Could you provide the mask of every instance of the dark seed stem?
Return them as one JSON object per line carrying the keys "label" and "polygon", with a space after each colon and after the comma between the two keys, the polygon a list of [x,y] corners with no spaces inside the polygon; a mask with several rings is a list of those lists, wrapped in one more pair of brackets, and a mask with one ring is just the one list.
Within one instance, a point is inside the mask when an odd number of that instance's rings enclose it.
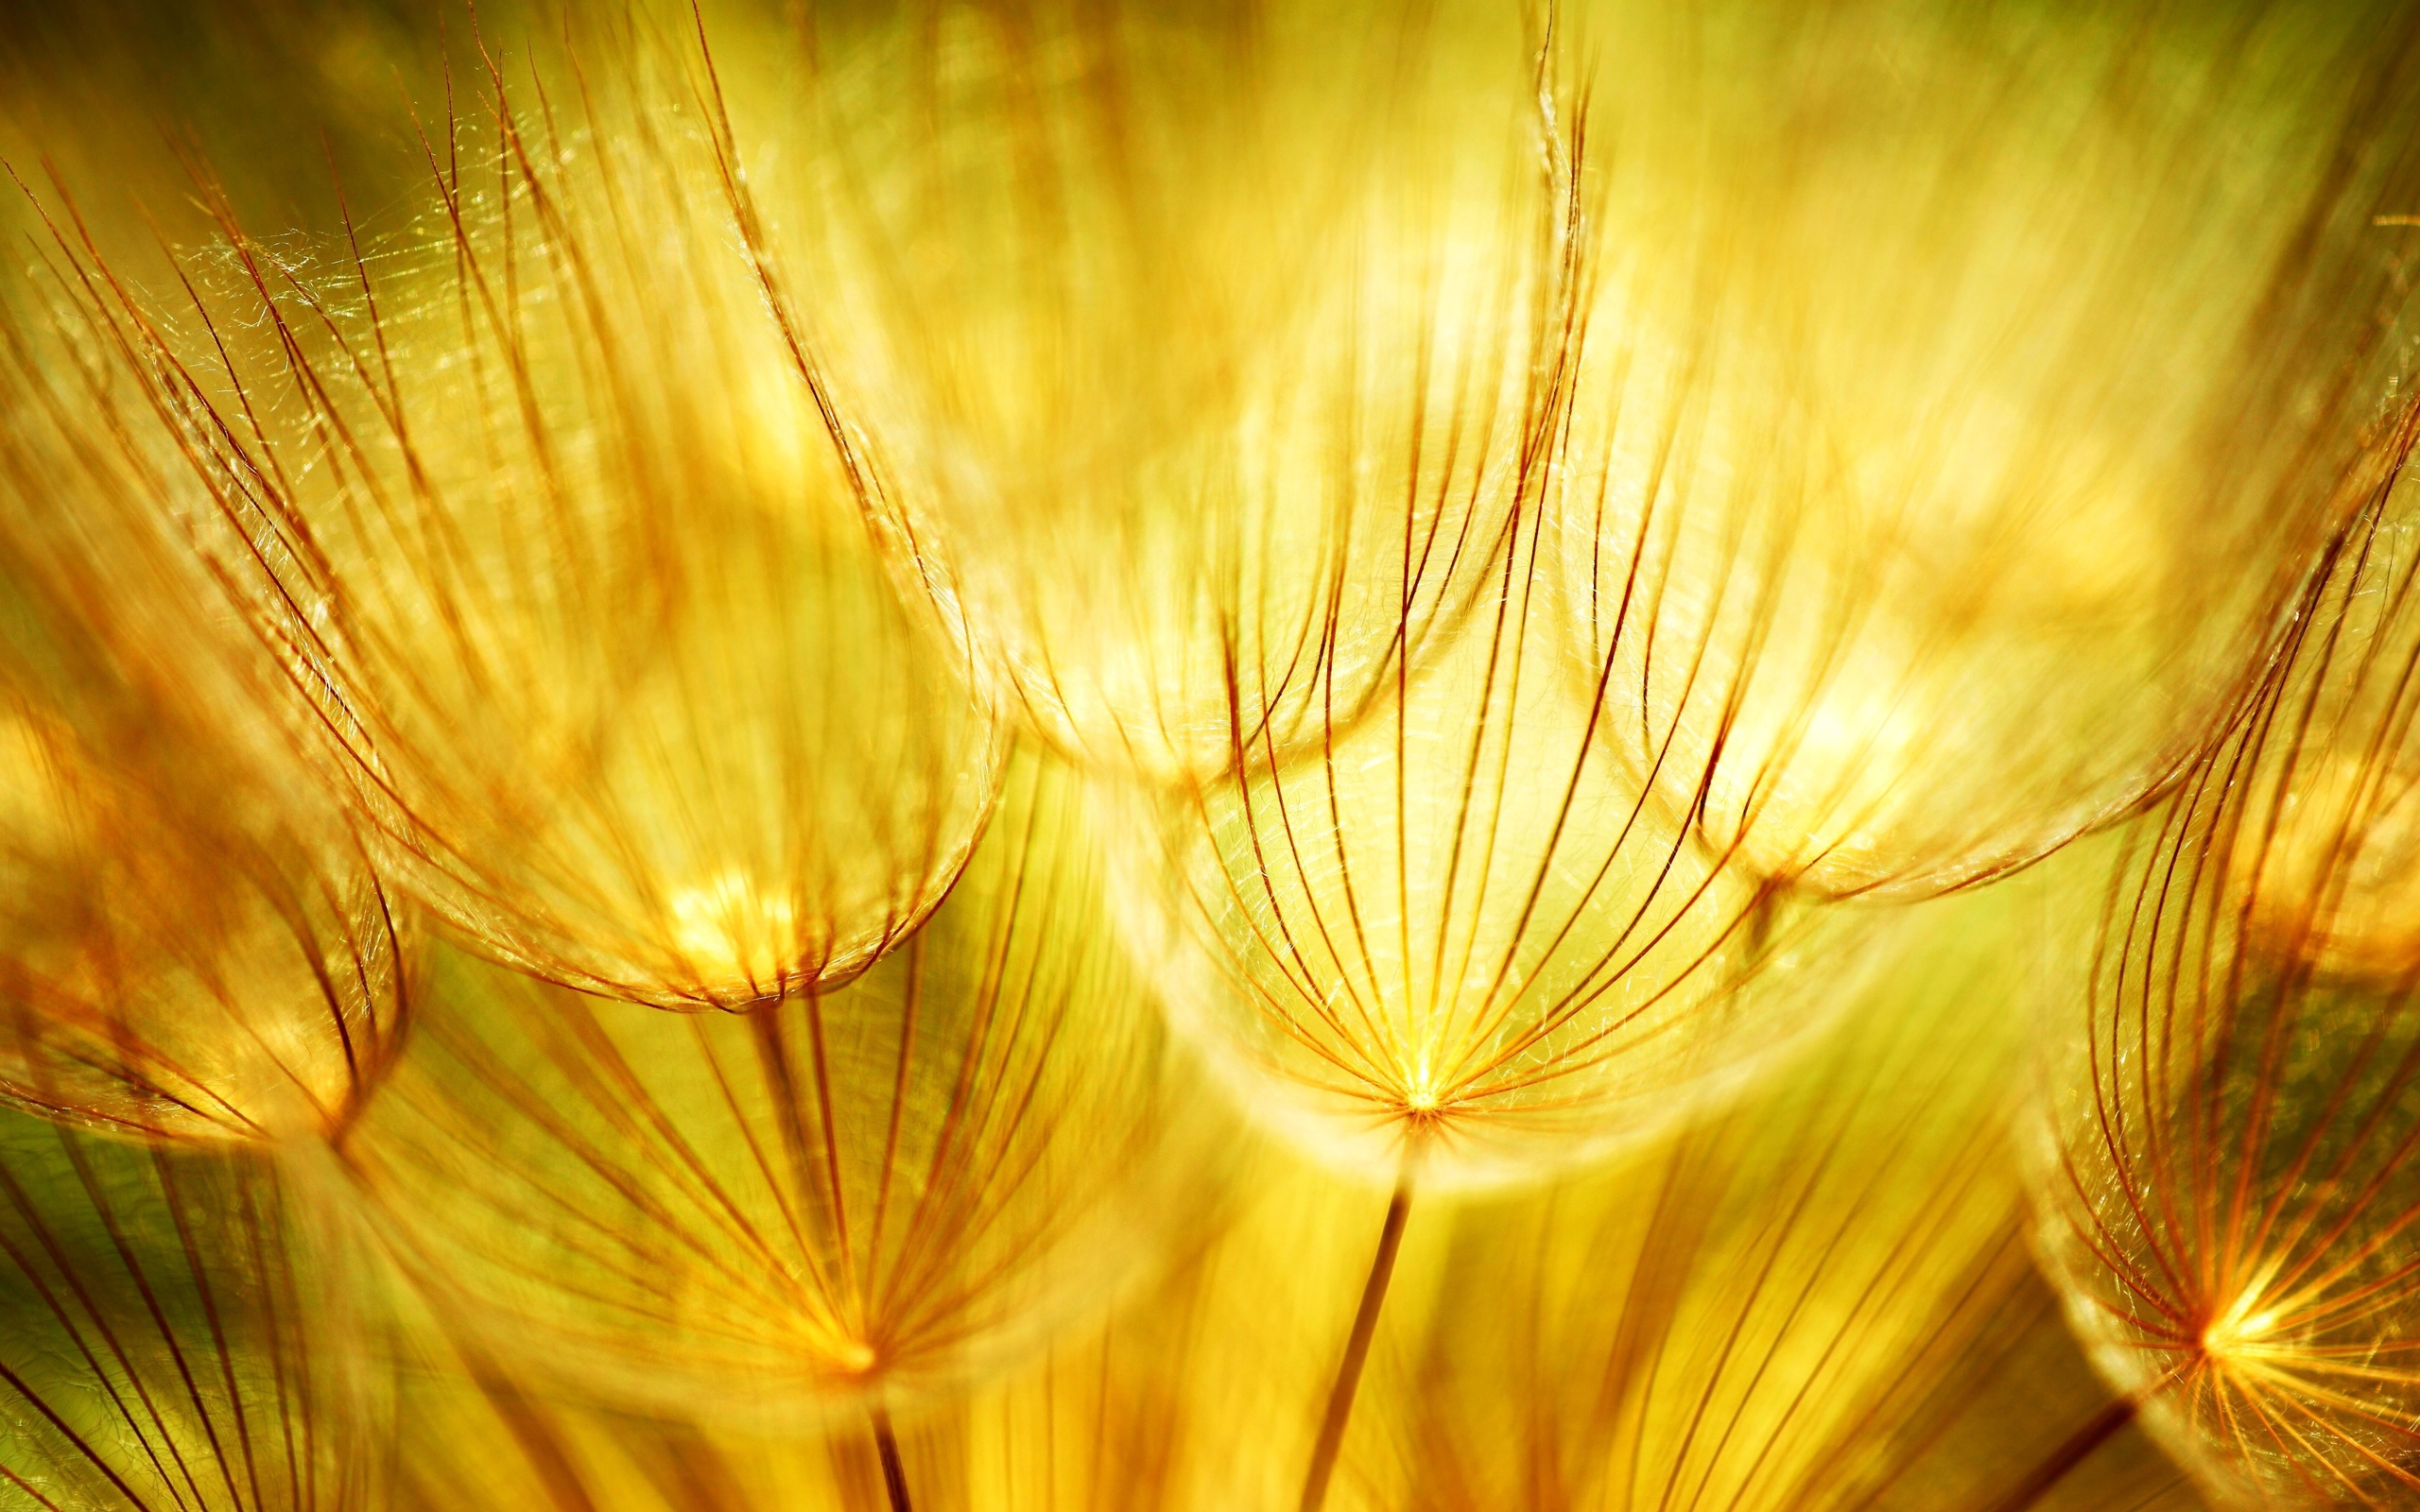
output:
{"label": "dark seed stem", "polygon": [[890,1512],[913,1512],[895,1434],[886,1410],[878,1405],[871,1409],[872,1430],[881,1467]]}
{"label": "dark seed stem", "polygon": [[2121,1398],[2108,1404],[2034,1469],[2004,1497],[1991,1505],[1990,1512],[2028,1512],[2069,1473],[2136,1417],[2137,1403],[2131,1398]]}
{"label": "dark seed stem", "polygon": [[1393,1192],[1357,1311],[1327,1400],[1322,1427],[1314,1448],[1300,1503],[1301,1512],[1318,1512],[1322,1507],[1401,1243],[1412,1196],[1412,1179],[1408,1168]]}

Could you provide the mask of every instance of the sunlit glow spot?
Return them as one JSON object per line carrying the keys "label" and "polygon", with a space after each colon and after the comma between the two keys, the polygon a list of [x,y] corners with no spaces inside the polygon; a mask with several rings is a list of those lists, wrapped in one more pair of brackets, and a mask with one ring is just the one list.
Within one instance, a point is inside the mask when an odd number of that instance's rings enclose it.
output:
{"label": "sunlit glow spot", "polygon": [[2241,1357],[2270,1344],[2279,1317],[2274,1308],[2256,1310],[2259,1299],[2256,1292],[2247,1292],[2204,1328],[2200,1340],[2204,1354],[2217,1361]]}
{"label": "sunlit glow spot", "polygon": [[860,1340],[843,1339],[835,1342],[830,1350],[831,1360],[841,1371],[851,1374],[862,1374],[873,1366],[877,1357],[876,1352],[871,1346]]}
{"label": "sunlit glow spot", "polygon": [[695,959],[753,980],[775,977],[787,962],[786,949],[796,920],[796,908],[787,899],[760,892],[752,879],[735,869],[718,874],[707,886],[682,889],[674,893],[669,904],[675,940],[683,952]]}

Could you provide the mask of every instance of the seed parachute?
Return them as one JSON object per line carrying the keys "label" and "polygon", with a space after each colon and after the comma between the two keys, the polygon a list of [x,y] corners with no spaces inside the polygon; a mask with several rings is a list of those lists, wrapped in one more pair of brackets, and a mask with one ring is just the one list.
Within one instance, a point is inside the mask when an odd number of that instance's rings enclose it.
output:
{"label": "seed parachute", "polygon": [[1556,0],[0,0],[0,1512],[2166,1512],[2420,1504],[2420,4]]}

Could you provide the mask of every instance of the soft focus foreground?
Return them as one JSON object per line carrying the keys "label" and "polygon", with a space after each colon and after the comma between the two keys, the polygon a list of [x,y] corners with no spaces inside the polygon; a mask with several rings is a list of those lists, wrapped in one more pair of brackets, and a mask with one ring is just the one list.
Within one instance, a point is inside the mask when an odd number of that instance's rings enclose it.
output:
{"label": "soft focus foreground", "polygon": [[2420,12],[2401,7],[1504,4],[222,5],[0,6],[0,1508],[68,1510],[1524,1509],[2420,1507],[2420,619],[2409,260],[2420,232]]}

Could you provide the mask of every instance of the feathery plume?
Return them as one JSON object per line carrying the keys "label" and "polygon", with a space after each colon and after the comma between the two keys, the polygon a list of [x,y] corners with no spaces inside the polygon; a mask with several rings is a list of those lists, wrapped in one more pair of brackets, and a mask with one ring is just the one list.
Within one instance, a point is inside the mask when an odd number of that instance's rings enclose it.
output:
{"label": "feathery plume", "polygon": [[1165,809],[1163,877],[1143,858],[1136,899],[1169,898],[1167,919],[1146,901],[1131,911],[1147,959],[1160,963],[1181,1018],[1254,1109],[1321,1158],[1391,1180],[1406,1171],[1447,1187],[1514,1182],[1642,1138],[1686,1115],[1700,1092],[1735,1080],[1820,1021],[1823,997],[1790,991],[1789,971],[1830,916],[1803,907],[1661,818],[1606,747],[1607,713],[1572,698],[1550,662],[1560,652],[1529,572],[1540,534],[1534,513],[1496,558],[1502,588],[1455,650],[1390,702],[1307,759],[1260,762]]}
{"label": "feathery plume", "polygon": [[[1555,663],[1564,651],[1538,586],[1544,514],[1529,501],[1491,563],[1498,580],[1459,644],[1375,712],[1328,732],[1323,749],[1291,761],[1238,751],[1235,774],[1164,805],[1157,877],[1147,856],[1134,887],[1129,923],[1170,987],[1172,1008],[1248,1107],[1322,1160],[1392,1182],[1394,1190],[1303,1504],[1317,1507],[1418,1186],[1480,1186],[1526,1179],[1666,1129],[1799,1044],[1844,997],[1859,920],[1808,907],[1665,818],[1609,747],[1605,681],[1583,702]],[[1820,982],[1802,969],[1826,954],[1837,973]]]}
{"label": "feathery plume", "polygon": [[1105,1301],[1149,1252],[1164,1173],[1192,1173],[1180,1108],[1185,1081],[1115,940],[1091,926],[1101,885],[1068,771],[1027,757],[1014,765],[1001,811],[947,904],[892,955],[851,986],[732,1018],[663,1016],[529,983],[457,957],[434,987],[419,1041],[344,1153],[405,1263],[440,1310],[471,1322],[479,1349],[542,1373],[554,1392],[661,1411],[791,1423],[837,1409],[868,1413],[887,1460],[895,1457],[889,1415],[1000,1367],[1057,1320]]}
{"label": "feathery plume", "polygon": [[2349,483],[2363,505],[2312,576],[2277,658],[2213,750],[2113,869],[2080,1015],[2070,1008],[2045,1099],[2040,1178],[2045,1253],[2069,1297],[2073,1320],[2121,1399],[2221,1498],[2301,1505],[2411,1505],[2420,1494],[2420,1264],[2413,1261],[2413,1224],[2420,1219],[2420,959],[2399,951],[2399,812],[2418,753],[2411,739],[2420,616],[2413,613],[2408,455],[2420,423],[2410,410],[2380,461]]}
{"label": "feathery plume", "polygon": [[313,799],[306,769],[277,713],[285,684],[276,666],[216,610],[217,587],[185,556],[178,521],[146,515],[179,459],[109,366],[121,330],[79,321],[72,305],[55,301],[43,316],[14,302],[0,317],[0,1098],[56,1117],[135,1135],[187,1141],[262,1141],[342,1131],[402,1042],[407,1013],[412,934],[337,813]]}
{"label": "feathery plume", "polygon": [[955,653],[917,628],[890,596],[822,420],[797,388],[726,222],[709,136],[666,105],[639,39],[610,37],[611,74],[593,78],[574,54],[562,105],[534,78],[529,112],[488,54],[484,122],[422,140],[434,201],[426,224],[376,246],[354,228],[322,267],[258,242],[215,199],[224,244],[215,266],[191,268],[177,322],[119,284],[93,282],[95,318],[121,335],[120,377],[137,379],[186,464],[161,490],[310,701],[312,733],[394,874],[482,951],[578,988],[680,1008],[740,1007],[847,980],[914,926],[944,893],[983,819],[1003,751],[995,723],[963,690]]}
{"label": "feathery plume", "polygon": [[[1357,1438],[1340,1476],[1336,1505],[1462,1512],[1507,1506],[1596,1511],[1981,1507],[2101,1400],[2025,1251],[2022,1186],[2006,1152],[2007,1063],[2022,1044],[2002,959],[2028,912],[2000,894],[1946,908],[1864,993],[1840,1036],[1769,1085],[1640,1159],[1533,1196],[1460,1209],[1426,1329],[1398,1332],[1391,1360],[1371,1384],[1370,1428]],[[2177,1478],[2145,1444],[2126,1464],[2108,1457],[2076,1506],[2116,1507]]]}
{"label": "feathery plume", "polygon": [[273,1169],[252,1157],[215,1158],[160,1147],[138,1149],[0,1112],[0,1503],[54,1512],[142,1512],[169,1506],[198,1512],[368,1512],[386,1503],[388,1383],[338,1309],[315,1302],[314,1256]]}
{"label": "feathery plume", "polygon": [[1167,784],[1216,775],[1239,755],[1313,748],[1340,711],[1361,707],[1449,631],[1481,581],[1512,497],[1530,486],[1551,393],[1542,379],[1567,302],[1568,149],[1540,119],[1534,48],[1512,9],[1192,11],[982,5],[915,8],[876,28],[854,28],[816,52],[803,127],[771,119],[768,137],[810,140],[788,174],[765,176],[770,249],[817,298],[780,301],[866,448],[869,507],[914,584],[1036,731],[1076,758]]}
{"label": "feathery plume", "polygon": [[[495,1512],[1237,1512],[2189,1510],[2211,1501],[2420,1506],[2411,1309],[2420,1065],[2411,755],[2410,234],[2420,215],[2420,26],[2408,0],[2093,13],[1844,0],[1793,11],[1572,0],[1314,6],[947,0],[873,8],[677,0],[541,15],[504,0],[431,21],[291,0],[246,15],[103,0],[97,20],[0,15],[0,149],[26,180],[0,310],[0,1506]],[[2093,964],[2060,1002],[2028,1173],[2002,1143],[2034,958]],[[2117,858],[2097,931],[2031,928],[2046,900]],[[427,96],[380,136],[391,69]]]}
{"label": "feathery plume", "polygon": [[1574,376],[1558,568],[1585,679],[1611,672],[1609,741],[1657,782],[1665,807],[1766,872],[1824,892],[1920,894],[2004,873],[2157,793],[2204,744],[2306,562],[2342,516],[2333,487],[2410,363],[2401,248],[2372,222],[2420,192],[2413,19],[2396,7],[2065,18],[1921,15],[1891,5],[1745,17],[1582,6],[1572,26],[1625,154],[1603,175],[1587,351]]}

